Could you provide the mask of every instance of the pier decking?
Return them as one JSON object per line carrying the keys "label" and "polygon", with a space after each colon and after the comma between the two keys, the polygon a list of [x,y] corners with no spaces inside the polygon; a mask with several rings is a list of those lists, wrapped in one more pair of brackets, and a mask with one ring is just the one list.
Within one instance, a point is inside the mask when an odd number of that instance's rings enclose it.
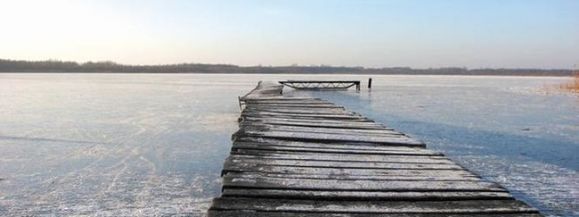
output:
{"label": "pier decking", "polygon": [[208,216],[291,216],[314,217],[341,216],[522,216],[529,217],[541,216],[537,210],[513,198],[507,190],[495,183],[486,181],[453,162],[440,153],[427,149],[423,143],[329,102],[320,99],[282,96],[282,86],[260,83],[257,88],[241,99],[246,104],[240,118],[240,130],[234,134],[231,154],[224,164],[222,196],[213,200]]}

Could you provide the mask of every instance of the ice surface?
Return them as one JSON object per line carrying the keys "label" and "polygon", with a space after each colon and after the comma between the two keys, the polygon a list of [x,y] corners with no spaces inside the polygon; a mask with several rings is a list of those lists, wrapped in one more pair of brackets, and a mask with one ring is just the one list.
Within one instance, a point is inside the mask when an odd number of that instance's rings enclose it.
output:
{"label": "ice surface", "polygon": [[12,75],[0,74],[0,177],[5,180],[0,182],[0,215],[101,215],[108,216],[181,214],[199,216],[210,206],[211,198],[219,193],[220,178],[219,173],[230,146],[229,136],[237,129],[238,107],[235,96],[243,94],[254,82],[239,84],[230,81],[225,85],[218,80],[210,84],[204,77],[174,75],[168,76],[144,75]]}
{"label": "ice surface", "polygon": [[[0,74],[0,216],[39,215],[73,215],[106,216],[141,215],[145,216],[178,214],[188,216],[202,216],[213,198],[220,193],[220,172],[231,146],[230,137],[237,129],[238,106],[237,98],[252,89],[259,80],[336,79],[336,75],[304,76],[265,75],[137,74]],[[565,78],[477,77],[449,76],[373,76],[373,88],[371,92],[362,87],[362,92],[349,91],[303,92],[286,89],[286,94],[319,96],[330,100],[426,142],[430,148],[444,152],[459,163],[491,180],[501,182],[518,197],[552,215],[579,215],[578,175],[579,159],[575,156],[579,151],[579,101],[577,96],[543,91],[544,87],[565,82]],[[342,80],[366,80],[368,76],[340,76]]]}

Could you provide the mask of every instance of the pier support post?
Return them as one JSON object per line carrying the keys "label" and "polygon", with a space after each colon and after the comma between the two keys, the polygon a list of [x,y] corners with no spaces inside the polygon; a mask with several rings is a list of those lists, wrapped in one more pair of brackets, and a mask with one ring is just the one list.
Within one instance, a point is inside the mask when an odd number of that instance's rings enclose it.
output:
{"label": "pier support post", "polygon": [[368,89],[371,89],[372,85],[372,78],[369,78],[368,83]]}

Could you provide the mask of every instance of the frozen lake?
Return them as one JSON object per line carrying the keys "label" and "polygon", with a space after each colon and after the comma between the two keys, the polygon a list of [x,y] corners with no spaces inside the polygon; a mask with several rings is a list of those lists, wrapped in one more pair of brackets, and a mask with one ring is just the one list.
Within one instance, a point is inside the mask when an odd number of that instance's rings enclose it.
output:
{"label": "frozen lake", "polygon": [[[140,215],[145,216],[179,214],[201,217],[220,190],[220,169],[230,149],[230,135],[236,131],[239,112],[237,97],[251,90],[259,80],[322,79],[366,80],[369,76],[327,75],[287,75],[119,74],[0,74],[0,216],[27,215],[99,215],[103,216]],[[546,214],[557,216],[579,216],[579,127],[579,96],[544,89],[565,82],[568,78],[433,76],[372,76],[374,80],[371,92],[363,86],[362,91],[303,92],[287,90],[289,94],[318,96],[332,101],[426,142],[430,148],[441,151],[465,167],[505,186],[518,198],[538,207]]]}

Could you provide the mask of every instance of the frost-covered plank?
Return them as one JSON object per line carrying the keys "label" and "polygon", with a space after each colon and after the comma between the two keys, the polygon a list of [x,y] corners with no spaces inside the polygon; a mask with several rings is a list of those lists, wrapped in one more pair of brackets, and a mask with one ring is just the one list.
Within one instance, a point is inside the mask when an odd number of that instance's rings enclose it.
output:
{"label": "frost-covered plank", "polygon": [[330,123],[326,122],[306,121],[289,121],[267,120],[246,120],[241,122],[240,126],[244,126],[258,124],[264,124],[280,126],[296,126],[301,127],[324,128],[329,128],[350,129],[354,129],[375,130],[381,130],[388,129],[378,124],[374,124],[370,122],[346,123]]}
{"label": "frost-covered plank", "polygon": [[306,105],[327,105],[332,106],[336,104],[320,100],[269,100],[267,101],[245,101],[248,106],[259,105],[266,105],[274,107],[276,106],[297,105],[301,105],[299,106]]}
{"label": "frost-covered plank", "polygon": [[506,191],[496,183],[481,181],[439,181],[435,180],[421,181],[402,181],[360,180],[345,180],[323,179],[300,179],[296,178],[292,179],[275,178],[267,177],[244,178],[227,175],[223,177],[223,187],[246,188],[289,189],[312,190],[328,190],[333,191],[341,190],[348,191]]}
{"label": "frost-covered plank", "polygon": [[355,113],[346,110],[342,108],[324,109],[303,109],[299,108],[293,109],[281,108],[261,107],[245,107],[247,108],[243,111],[254,112],[265,112],[282,113],[287,114],[285,113],[298,114],[335,114],[350,115],[354,115]]}
{"label": "frost-covered plank", "polygon": [[501,213],[497,214],[489,213],[461,213],[457,214],[455,213],[451,214],[429,213],[413,213],[409,214],[399,213],[341,213],[305,212],[297,212],[293,211],[289,212],[279,212],[246,210],[209,210],[208,215],[210,217],[244,217],[248,216],[255,217],[347,217],[418,217],[542,217],[543,215],[536,213]]}
{"label": "frost-covered plank", "polygon": [[249,126],[257,124],[263,124],[283,126],[295,126],[308,127],[329,128],[352,129],[366,129],[370,130],[374,129],[379,130],[389,129],[377,124],[365,121],[355,122],[328,122],[312,120],[280,120],[280,118],[267,118],[253,119],[244,117],[241,122],[239,126]]}
{"label": "frost-covered plank", "polygon": [[259,160],[263,159],[290,160],[313,161],[345,162],[359,162],[364,163],[368,162],[399,163],[411,163],[434,164],[449,164],[453,162],[446,158],[435,156],[410,156],[388,155],[369,155],[347,154],[331,154],[323,153],[325,154],[318,153],[314,154],[310,153],[294,153],[292,154],[288,153],[280,154],[276,152],[262,153],[252,155],[231,153],[233,154],[229,158],[252,159]]}
{"label": "frost-covered plank", "polygon": [[244,125],[244,130],[249,131],[276,131],[298,133],[309,133],[332,134],[343,135],[362,136],[383,137],[387,137],[410,138],[402,133],[387,129],[371,129],[367,130],[359,129],[328,128],[322,127],[312,127],[294,126],[272,125],[266,124],[257,123],[249,125]]}
{"label": "frost-covered plank", "polygon": [[312,127],[294,126],[272,125],[267,125],[269,129],[277,131],[285,131],[308,132],[330,133],[335,134],[352,134],[361,135],[365,134],[370,135],[405,135],[401,133],[390,129],[346,129],[334,128]]}
{"label": "frost-covered plank", "polygon": [[246,100],[244,100],[245,102],[250,103],[297,103],[306,102],[325,103],[330,103],[330,102],[317,98],[310,98],[306,97],[302,98],[288,97],[267,97],[263,98],[254,98]]}
{"label": "frost-covered plank", "polygon": [[270,159],[244,158],[229,157],[226,161],[224,165],[225,168],[234,167],[251,167],[259,165],[291,166],[302,167],[314,167],[337,168],[354,168],[377,169],[461,169],[463,168],[454,163],[437,164],[427,163],[415,163],[397,162],[393,163],[385,162],[356,162],[334,161],[314,161],[292,160]]}
{"label": "frost-covered plank", "polygon": [[486,200],[495,199],[497,200],[512,199],[512,196],[507,192],[470,191],[456,192],[435,192],[387,191],[321,191],[293,190],[271,189],[248,189],[224,188],[221,196],[228,197],[260,197],[271,198],[294,199],[299,199],[322,200],[326,199],[349,200],[363,200],[414,201],[423,201],[427,200],[431,201],[454,200]]}
{"label": "frost-covered plank", "polygon": [[254,136],[267,138],[282,139],[288,139],[300,141],[338,142],[358,142],[375,143],[387,145],[402,146],[425,147],[424,143],[408,137],[389,137],[367,136],[342,135],[334,134],[313,133],[301,132],[268,131],[264,132],[256,131],[243,131],[243,134]]}
{"label": "frost-covered plank", "polygon": [[[378,158],[385,157],[385,158],[398,156],[403,157],[439,157],[443,158],[445,156],[440,153],[430,150],[424,148],[424,152],[410,152],[396,153],[398,152],[390,153],[386,152],[380,153],[372,153],[373,150],[360,149],[361,151],[365,151],[367,152],[355,153],[356,152],[346,153],[350,151],[355,151],[359,149],[342,150],[338,149],[316,150],[317,149],[311,150],[304,149],[302,150],[299,149],[295,150],[280,150],[287,147],[272,146],[275,148],[271,150],[265,149],[259,149],[260,145],[255,145],[257,146],[245,147],[233,147],[231,153],[231,154],[242,155],[248,155],[265,156],[278,154],[283,155],[293,155],[308,156],[312,155],[317,156],[333,155],[344,156],[352,156],[353,158],[360,157],[374,157]],[[234,146],[237,144],[234,142]],[[282,148],[280,149],[274,149],[276,148]],[[337,152],[333,151],[336,150]]]}
{"label": "frost-covered plank", "polygon": [[368,119],[364,118],[352,119],[329,119],[319,118],[292,116],[294,117],[282,116],[253,116],[241,115],[242,119],[250,121],[273,121],[296,122],[317,122],[321,123],[344,124],[371,124],[379,126],[385,127]]}
{"label": "frost-covered plank", "polygon": [[235,152],[240,152],[240,149],[262,150],[271,151],[299,152],[318,153],[330,153],[353,154],[365,154],[380,155],[378,154],[387,155],[401,155],[432,156],[441,156],[442,154],[433,151],[427,150],[422,151],[408,150],[384,150],[374,149],[376,150],[368,149],[347,149],[325,148],[298,147],[286,146],[268,145],[249,143],[234,143],[232,149]]}
{"label": "frost-covered plank", "polygon": [[300,133],[305,133],[328,134],[342,135],[357,136],[377,137],[400,138],[409,138],[408,136],[393,131],[375,132],[360,132],[352,131],[348,132],[347,130],[334,128],[338,130],[333,130],[333,128],[316,128],[315,127],[307,129],[306,128],[296,129],[288,129],[268,127],[272,125],[261,125],[257,124],[252,126],[245,127],[244,130],[249,131],[257,131],[268,132],[266,131],[275,132]]}
{"label": "frost-covered plank", "polygon": [[280,118],[292,120],[297,121],[321,121],[328,120],[326,121],[349,122],[369,122],[369,120],[365,118],[360,116],[344,115],[337,115],[329,114],[331,115],[321,114],[281,114],[283,113],[278,114],[258,112],[247,113],[243,112],[241,116],[243,118]]}
{"label": "frost-covered plank", "polygon": [[394,175],[390,176],[379,176],[357,175],[345,175],[323,174],[287,174],[273,173],[251,172],[241,172],[237,173],[229,173],[224,176],[227,176],[243,178],[276,178],[299,179],[325,179],[348,180],[363,180],[386,181],[456,181],[477,181],[482,180],[473,174],[470,175],[462,173],[444,173],[440,175],[430,176],[422,176],[418,175],[412,176],[398,176]]}
{"label": "frost-covered plank", "polygon": [[344,117],[349,117],[362,118],[362,116],[352,112],[348,112],[344,111],[340,112],[332,111],[322,111],[311,110],[307,112],[305,111],[282,111],[270,109],[269,110],[246,109],[242,112],[242,116],[259,116],[257,115],[266,116],[305,116],[303,117],[312,116],[325,116],[330,118],[334,118],[336,117],[344,119]]}
{"label": "frost-covered plank", "polygon": [[360,143],[348,142],[340,143],[336,142],[328,143],[301,141],[285,140],[265,138],[249,136],[245,136],[243,134],[235,136],[239,139],[234,140],[234,144],[246,144],[250,143],[259,146],[272,146],[291,147],[314,148],[338,149],[355,150],[368,150],[399,151],[414,152],[427,153],[436,153],[436,152],[428,150],[422,147],[396,146],[385,146],[380,144],[370,143]]}
{"label": "frost-covered plank", "polygon": [[271,97],[265,96],[257,98],[246,99],[243,101],[249,102],[253,102],[272,101],[278,101],[282,100],[286,101],[295,100],[297,101],[302,100],[322,100],[318,98],[309,97],[305,97],[289,96],[283,96],[279,95],[281,96]]}
{"label": "frost-covered plank", "polygon": [[250,198],[233,198],[226,197],[213,200],[213,210],[251,210],[277,212],[313,212],[336,213],[390,213],[394,214],[398,213],[403,214],[436,213],[443,214],[474,214],[478,213],[483,214],[487,213],[491,214],[514,213],[537,213],[538,211],[534,208],[530,207],[522,202],[514,200],[476,200],[454,201],[417,201],[413,202],[401,201],[349,201],[295,200],[272,199]]}
{"label": "frost-covered plank", "polygon": [[339,114],[314,114],[292,113],[278,113],[270,112],[248,111],[244,111],[241,116],[256,117],[280,117],[298,119],[303,119],[307,118],[312,119],[318,119],[339,120],[343,120],[345,119],[350,121],[367,120],[363,116],[353,115],[345,114],[347,115]]}
{"label": "frost-covered plank", "polygon": [[315,167],[302,167],[284,166],[266,165],[244,166],[243,165],[236,166],[223,167],[223,174],[231,173],[252,172],[283,174],[311,174],[324,175],[347,176],[440,176],[444,175],[455,176],[472,175],[472,173],[463,170],[423,169],[399,169],[395,168],[387,169],[374,169],[352,168],[337,168]]}
{"label": "frost-covered plank", "polygon": [[322,114],[331,115],[357,116],[361,116],[359,114],[342,109],[313,109],[312,108],[306,109],[299,109],[301,110],[293,109],[282,109],[271,107],[267,108],[255,108],[250,106],[245,108],[242,112],[242,114],[247,113],[270,113],[273,115],[285,115],[289,114],[294,115],[318,115]]}
{"label": "frost-covered plank", "polygon": [[302,109],[329,109],[336,108],[334,109],[340,108],[344,108],[343,106],[339,106],[334,104],[287,104],[249,104],[251,105],[246,105],[246,109],[247,107],[256,108],[276,108],[293,109],[297,109],[295,108]]}

